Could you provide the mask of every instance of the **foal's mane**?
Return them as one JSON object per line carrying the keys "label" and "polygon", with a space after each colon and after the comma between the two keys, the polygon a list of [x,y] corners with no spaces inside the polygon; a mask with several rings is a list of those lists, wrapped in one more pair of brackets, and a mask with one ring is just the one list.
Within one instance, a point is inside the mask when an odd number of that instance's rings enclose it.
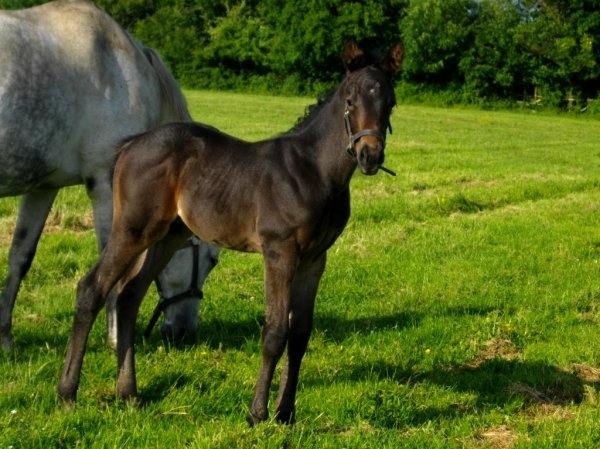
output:
{"label": "foal's mane", "polygon": [[337,87],[323,94],[319,95],[316,103],[306,107],[305,112],[303,116],[299,117],[294,125],[287,133],[291,134],[300,132],[310,126],[313,121],[318,114],[323,108],[323,106],[329,102],[337,90]]}

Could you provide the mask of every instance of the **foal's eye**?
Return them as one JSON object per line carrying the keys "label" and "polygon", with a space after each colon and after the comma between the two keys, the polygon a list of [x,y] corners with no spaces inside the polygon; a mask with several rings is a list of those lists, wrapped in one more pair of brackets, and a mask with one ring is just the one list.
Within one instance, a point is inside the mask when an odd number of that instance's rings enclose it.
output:
{"label": "foal's eye", "polygon": [[346,109],[350,110],[353,109],[354,103],[353,105],[353,101],[349,98],[347,98],[346,101]]}

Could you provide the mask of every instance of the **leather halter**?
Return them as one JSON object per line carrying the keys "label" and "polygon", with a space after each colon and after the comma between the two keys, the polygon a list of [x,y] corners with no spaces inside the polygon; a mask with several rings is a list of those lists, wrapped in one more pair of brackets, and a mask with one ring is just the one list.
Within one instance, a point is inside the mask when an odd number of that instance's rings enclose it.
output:
{"label": "leather halter", "polygon": [[[344,113],[345,125],[349,140],[346,149],[347,153],[353,158],[358,159],[358,157],[354,147],[357,141],[364,136],[374,136],[378,138],[382,144],[384,149],[386,141],[385,136],[381,131],[374,129],[364,129],[353,134],[350,119],[350,112],[347,106]],[[395,172],[381,165],[378,168],[393,176],[397,176]],[[389,133],[392,134],[392,127],[390,122],[388,125]]]}
{"label": "leather halter", "polygon": [[[374,136],[378,138],[381,142],[383,147],[385,144],[385,136],[379,130],[373,129],[364,129],[353,134],[350,119],[350,112],[347,106],[344,112],[344,117],[345,125],[349,140],[348,145],[346,149],[351,156],[356,158],[357,156],[356,152],[354,148],[356,142],[361,138],[365,136]],[[391,126],[390,128],[390,134],[391,132]]]}
{"label": "leather halter", "polygon": [[200,255],[199,252],[200,243],[190,238],[187,244],[178,251],[188,248],[192,249],[193,262],[190,288],[183,292],[175,295],[169,298],[165,297],[163,291],[161,284],[158,278],[154,279],[156,284],[159,296],[159,301],[156,307],[145,331],[144,337],[148,339],[158,319],[167,307],[187,299],[194,299],[200,301],[203,297],[203,292],[197,287],[198,279],[199,259]]}

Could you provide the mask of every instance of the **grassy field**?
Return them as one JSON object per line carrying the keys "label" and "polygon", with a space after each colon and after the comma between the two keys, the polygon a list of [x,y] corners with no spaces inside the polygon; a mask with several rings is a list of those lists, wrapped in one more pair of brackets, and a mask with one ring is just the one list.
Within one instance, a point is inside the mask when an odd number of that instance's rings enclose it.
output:
{"label": "grassy field", "polygon": [[[105,340],[103,315],[92,331],[84,366],[77,410],[64,412],[54,394],[71,325],[75,284],[96,258],[89,203],[80,187],[63,190],[52,212],[36,258],[16,303],[14,331],[15,350],[0,355],[0,449],[69,447],[312,448],[597,448],[600,432],[600,122],[573,117],[400,106],[393,112],[393,135],[389,137],[386,165],[399,175],[355,176],[352,182],[353,213],[346,231],[332,249],[317,301],[314,332],[302,369],[297,405],[298,423],[290,428],[269,422],[250,429],[244,422],[260,360],[260,332],[263,315],[261,258],[227,251],[205,287],[200,335],[196,344],[182,348],[165,347],[157,335],[138,344],[138,379],[141,398],[136,405],[114,399],[115,359]],[[311,100],[191,91],[187,93],[193,116],[242,138],[257,140],[289,129]],[[6,275],[7,251],[16,214],[17,200],[0,199],[0,279]],[[147,323],[157,296],[152,289],[143,305],[138,330]]]}

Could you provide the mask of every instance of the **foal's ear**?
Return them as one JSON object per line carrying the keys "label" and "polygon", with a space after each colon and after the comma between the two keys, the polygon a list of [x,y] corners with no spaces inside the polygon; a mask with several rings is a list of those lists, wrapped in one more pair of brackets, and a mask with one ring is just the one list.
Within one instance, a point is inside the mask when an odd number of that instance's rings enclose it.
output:
{"label": "foal's ear", "polygon": [[355,69],[362,59],[364,52],[358,47],[357,43],[353,40],[349,40],[345,43],[342,54],[344,63],[348,71],[351,71]]}
{"label": "foal's ear", "polygon": [[385,65],[388,70],[393,74],[399,70],[402,64],[404,53],[404,47],[401,42],[397,42],[389,51],[385,61]]}

